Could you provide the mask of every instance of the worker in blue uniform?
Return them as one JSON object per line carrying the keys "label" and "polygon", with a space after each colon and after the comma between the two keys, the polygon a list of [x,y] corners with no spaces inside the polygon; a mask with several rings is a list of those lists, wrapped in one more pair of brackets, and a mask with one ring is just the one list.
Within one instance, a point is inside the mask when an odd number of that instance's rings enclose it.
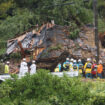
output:
{"label": "worker in blue uniform", "polygon": [[69,71],[70,69],[70,59],[68,58],[66,58],[66,60],[63,65],[63,67],[65,71]]}
{"label": "worker in blue uniform", "polygon": [[78,71],[78,67],[77,62],[75,59],[73,62],[73,69],[74,71]]}

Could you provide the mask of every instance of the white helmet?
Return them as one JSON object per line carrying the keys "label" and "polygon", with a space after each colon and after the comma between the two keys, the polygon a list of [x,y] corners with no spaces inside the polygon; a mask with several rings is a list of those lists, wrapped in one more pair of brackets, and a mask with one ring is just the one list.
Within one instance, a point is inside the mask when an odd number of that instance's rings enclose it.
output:
{"label": "white helmet", "polygon": [[99,60],[99,64],[102,64],[102,60]]}
{"label": "white helmet", "polygon": [[9,64],[11,62],[7,61],[6,63]]}
{"label": "white helmet", "polygon": [[91,61],[91,58],[87,58],[87,61]]}
{"label": "white helmet", "polygon": [[72,61],[75,63],[78,61],[74,60]]}
{"label": "white helmet", "polygon": [[81,62],[81,59],[79,59],[78,62]]}
{"label": "white helmet", "polygon": [[32,63],[35,63],[35,60],[33,60]]}
{"label": "white helmet", "polygon": [[66,60],[69,60],[69,58],[66,58]]}
{"label": "white helmet", "polygon": [[23,61],[26,61],[26,58],[23,58]]}
{"label": "white helmet", "polygon": [[73,62],[73,58],[72,57],[70,61]]}

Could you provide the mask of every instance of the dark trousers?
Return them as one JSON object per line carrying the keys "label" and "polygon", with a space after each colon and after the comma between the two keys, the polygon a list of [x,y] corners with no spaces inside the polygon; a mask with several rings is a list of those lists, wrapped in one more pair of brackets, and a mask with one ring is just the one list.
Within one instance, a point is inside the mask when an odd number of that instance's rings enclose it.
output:
{"label": "dark trousers", "polygon": [[92,74],[91,73],[87,73],[86,76],[86,78],[92,78]]}
{"label": "dark trousers", "polygon": [[92,78],[96,78],[97,77],[96,74],[92,74]]}
{"label": "dark trousers", "polygon": [[100,73],[98,73],[97,76],[101,78],[102,78],[102,74]]}

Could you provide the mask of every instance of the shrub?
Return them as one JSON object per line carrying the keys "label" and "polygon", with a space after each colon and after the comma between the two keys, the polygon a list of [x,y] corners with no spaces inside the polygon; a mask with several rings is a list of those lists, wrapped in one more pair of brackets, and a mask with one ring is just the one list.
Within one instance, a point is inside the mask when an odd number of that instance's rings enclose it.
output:
{"label": "shrub", "polygon": [[[20,103],[22,104],[20,105],[27,105],[27,100],[31,103],[34,99],[36,103],[37,103],[37,105],[42,105],[44,102],[45,104],[46,105],[87,105],[89,104],[88,99],[89,101],[90,95],[88,85],[81,82],[79,78],[70,78],[66,76],[62,77],[60,77],[54,76],[49,73],[45,70],[39,70],[37,74],[31,76],[28,74],[24,77],[21,79],[17,79],[17,77],[12,80],[8,80],[2,84],[0,85],[1,91],[0,89],[0,93],[2,96],[0,103],[2,105],[1,103],[6,103],[8,102],[3,100],[7,99],[10,103],[17,105]],[[6,91],[7,88],[3,88],[4,85],[9,87],[8,88],[9,89],[7,93],[4,91]],[[4,92],[5,92],[5,95],[2,95]],[[31,105],[36,105],[36,104],[35,103]]]}

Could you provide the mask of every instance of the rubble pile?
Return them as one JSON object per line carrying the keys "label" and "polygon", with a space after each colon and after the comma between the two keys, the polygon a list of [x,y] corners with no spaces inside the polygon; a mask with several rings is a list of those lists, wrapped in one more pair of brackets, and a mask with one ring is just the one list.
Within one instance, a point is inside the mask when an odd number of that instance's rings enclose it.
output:
{"label": "rubble pile", "polygon": [[[40,31],[36,32],[35,30],[31,32],[29,32],[25,34],[14,39],[8,41],[7,48],[7,54],[12,54],[10,53],[16,52],[20,50],[18,43],[18,41],[20,41],[24,49],[30,49],[34,51],[36,47],[39,48],[44,48],[38,54],[36,58],[38,68],[42,68],[49,69],[53,71],[53,70],[59,62],[64,62],[66,57],[69,56],[73,57],[77,59],[82,58],[80,59],[84,59],[88,57],[95,58],[93,57],[97,56],[96,54],[96,49],[94,39],[94,34],[93,29],[88,27],[84,27],[79,34],[79,36],[77,39],[73,40],[69,39],[69,37],[68,37],[70,34],[69,30],[67,26],[62,26],[49,24],[46,24],[41,27]],[[101,47],[100,54],[100,59],[105,60],[105,52],[100,43],[100,49]]]}

